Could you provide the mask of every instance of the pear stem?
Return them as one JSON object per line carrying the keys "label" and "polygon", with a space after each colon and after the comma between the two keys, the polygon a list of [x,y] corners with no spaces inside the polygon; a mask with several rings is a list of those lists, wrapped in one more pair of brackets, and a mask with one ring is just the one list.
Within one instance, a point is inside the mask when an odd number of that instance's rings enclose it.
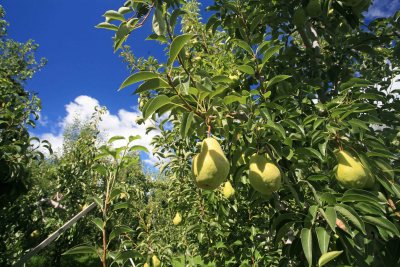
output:
{"label": "pear stem", "polygon": [[211,118],[208,116],[206,119],[207,128],[208,128],[207,132],[207,136],[208,138],[211,137]]}

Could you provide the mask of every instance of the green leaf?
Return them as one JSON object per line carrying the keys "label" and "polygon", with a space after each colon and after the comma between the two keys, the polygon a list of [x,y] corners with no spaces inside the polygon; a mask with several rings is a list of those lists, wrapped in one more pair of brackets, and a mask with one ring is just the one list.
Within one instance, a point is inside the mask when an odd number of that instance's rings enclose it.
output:
{"label": "green leaf", "polygon": [[114,238],[119,236],[120,235],[124,233],[128,233],[133,232],[133,231],[134,230],[127,226],[116,226],[118,227],[114,227],[114,228],[110,234],[109,238],[109,242],[111,242]]}
{"label": "green leaf", "polygon": [[110,11],[106,11],[106,12],[103,16],[110,19],[122,21],[125,21],[125,19],[123,15],[114,10],[108,10]]}
{"label": "green leaf", "polygon": [[373,205],[383,210],[384,212],[384,208],[382,206],[382,202],[376,197],[369,192],[364,190],[357,190],[351,189],[353,190],[347,190],[344,194],[341,200],[341,202],[367,202],[372,205]]}
{"label": "green leaf", "polygon": [[270,47],[265,51],[264,56],[262,60],[262,64],[264,65],[273,55],[279,51],[281,47],[279,46],[273,46],[275,47]]}
{"label": "green leaf", "polygon": [[242,65],[235,67],[240,71],[250,75],[254,75],[255,73],[254,69],[250,66],[246,65]]}
{"label": "green leaf", "polygon": [[132,251],[123,251],[117,254],[115,258],[115,261],[123,261],[132,258],[132,259],[137,258],[141,258],[142,255],[139,252],[131,250]]}
{"label": "green leaf", "polygon": [[301,147],[297,149],[296,150],[296,154],[303,156],[301,157],[303,158],[307,158],[304,156],[307,156],[315,158],[321,160],[319,161],[323,161],[322,154],[321,156],[320,152],[312,148],[308,147]]}
{"label": "green leaf", "polygon": [[188,132],[190,128],[191,124],[193,120],[194,113],[193,111],[189,113],[185,113],[182,120],[181,129],[181,134],[182,138],[186,138]]}
{"label": "green leaf", "polygon": [[153,79],[148,80],[143,83],[135,90],[135,94],[137,94],[150,90],[154,90],[162,88],[171,88],[167,81],[164,80],[158,77]]}
{"label": "green leaf", "polygon": [[[105,176],[107,175],[107,168],[104,166],[100,164],[96,164],[93,166],[93,170],[102,175]],[[99,156],[108,156],[108,154],[103,154],[96,156],[96,160],[100,158]]]}
{"label": "green leaf", "polygon": [[259,45],[256,51],[256,54],[263,54],[265,50],[269,48],[269,46],[271,43],[271,41],[265,41]]}
{"label": "green leaf", "polygon": [[132,135],[128,137],[129,143],[130,143],[136,140],[141,139],[141,136],[140,135],[136,135],[132,136]]}
{"label": "green leaf", "polygon": [[344,204],[339,204],[335,205],[335,210],[338,212],[344,217],[353,223],[355,227],[359,230],[364,234],[366,234],[365,226],[363,221],[362,220],[358,215],[356,211],[352,208],[351,207]]}
{"label": "green leaf", "polygon": [[95,218],[91,221],[102,231],[103,230],[103,226],[104,224],[103,220],[100,218]]}
{"label": "green leaf", "polygon": [[167,66],[171,66],[175,60],[178,56],[179,53],[186,44],[194,35],[192,34],[185,34],[175,37],[171,44],[170,49],[170,55],[167,62]]}
{"label": "green leaf", "polygon": [[399,231],[395,225],[384,217],[377,217],[367,216],[363,216],[364,221],[368,223],[382,228],[394,234],[398,237],[400,237],[400,235]]}
{"label": "green leaf", "polygon": [[95,28],[104,29],[116,31],[118,30],[118,26],[115,25],[107,22],[102,22],[95,26]]}
{"label": "green leaf", "polygon": [[129,148],[130,153],[132,151],[139,151],[137,150],[143,151],[149,153],[148,149],[146,147],[139,145],[135,145]]}
{"label": "green leaf", "polygon": [[126,40],[133,28],[134,27],[128,26],[126,22],[124,22],[120,24],[114,38],[114,52],[116,52]]}
{"label": "green leaf", "polygon": [[233,41],[236,45],[240,47],[246,51],[251,55],[253,55],[253,53],[252,49],[250,45],[244,41],[239,39],[234,39]]}
{"label": "green leaf", "polygon": [[330,236],[328,232],[325,228],[321,227],[316,227],[316,229],[315,229],[321,254],[323,254],[327,252],[329,246]]}
{"label": "green leaf", "polygon": [[366,123],[360,120],[354,118],[348,121],[348,123],[350,123],[353,127],[355,126],[365,130],[369,130],[369,128]]}
{"label": "green leaf", "polygon": [[307,228],[302,228],[300,236],[304,254],[309,264],[307,265],[312,266],[312,236],[311,229]]}
{"label": "green leaf", "polygon": [[125,140],[125,137],[123,136],[115,136],[111,137],[108,141],[109,145],[110,144],[116,141],[121,140]]}
{"label": "green leaf", "polygon": [[336,224],[336,220],[337,216],[334,207],[327,207],[324,212],[321,208],[320,211],[321,213],[325,219],[332,230],[333,231],[335,232]]}
{"label": "green leaf", "polygon": [[215,83],[225,83],[229,84],[233,82],[234,81],[229,78],[229,77],[222,75],[217,75],[219,76],[215,76],[211,78],[211,81]]}
{"label": "green leaf", "polygon": [[318,209],[318,206],[316,205],[311,205],[308,210],[308,211],[307,215],[305,219],[306,227],[310,227],[314,224]]}
{"label": "green leaf", "polygon": [[118,203],[113,205],[112,208],[113,211],[121,209],[125,209],[129,207],[128,203],[126,202],[121,202],[123,203]]}
{"label": "green leaf", "polygon": [[239,102],[241,104],[245,104],[246,102],[247,97],[245,96],[227,95],[229,96],[224,97],[224,102],[227,106],[228,105],[235,102]]}
{"label": "green leaf", "polygon": [[172,103],[171,102],[170,98],[165,95],[159,95],[147,102],[143,109],[143,116],[144,120],[148,119],[155,111],[164,106],[170,103]]}
{"label": "green leaf", "polygon": [[100,208],[103,209],[103,205],[102,201],[99,197],[95,196],[92,196],[93,199]]}
{"label": "green leaf", "polygon": [[175,28],[175,25],[179,16],[187,13],[187,12],[180,9],[175,9],[172,13],[170,17],[170,22],[171,28]]}
{"label": "green leaf", "polygon": [[111,191],[110,196],[110,201],[112,200],[117,196],[118,196],[122,193],[124,192],[120,189],[116,188],[115,188]]}
{"label": "green leaf", "polygon": [[337,257],[343,253],[343,251],[333,251],[325,253],[319,258],[318,262],[318,266],[320,267],[323,266]]}
{"label": "green leaf", "polygon": [[161,10],[158,8],[156,8],[154,13],[152,23],[152,27],[154,32],[158,35],[164,35],[166,31],[166,23],[163,16],[162,10]]}
{"label": "green leaf", "polygon": [[84,245],[80,245],[75,247],[74,247],[68,250],[61,255],[81,254],[97,254],[97,252],[95,248],[91,246]]}
{"label": "green leaf", "polygon": [[119,89],[120,90],[128,86],[138,82],[152,79],[157,78],[160,76],[156,73],[148,71],[140,71],[142,72],[138,72],[131,75],[122,83]]}
{"label": "green leaf", "polygon": [[266,87],[268,88],[275,84],[285,80],[291,77],[292,76],[286,75],[279,75],[272,78],[272,79],[268,81]]}

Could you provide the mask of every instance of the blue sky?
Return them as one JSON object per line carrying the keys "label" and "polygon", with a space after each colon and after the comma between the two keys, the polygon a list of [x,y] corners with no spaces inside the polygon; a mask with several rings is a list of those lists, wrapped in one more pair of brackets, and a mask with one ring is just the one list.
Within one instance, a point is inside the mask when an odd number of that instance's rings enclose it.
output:
{"label": "blue sky", "polygon": [[[129,72],[126,66],[118,55],[113,53],[111,38],[114,32],[94,28],[98,23],[103,21],[102,15],[106,10],[119,8],[124,1],[100,0],[71,0],[67,1],[47,0],[5,0],[2,4],[6,12],[6,19],[10,24],[8,34],[10,38],[22,42],[33,39],[40,45],[37,56],[47,58],[48,64],[27,83],[27,89],[37,92],[42,101],[42,118],[36,129],[31,131],[36,135],[49,140],[57,147],[62,143],[62,133],[66,124],[70,122],[77,116],[83,119],[91,115],[94,105],[106,106],[110,112],[105,117],[101,129],[110,135],[119,134],[144,134],[145,127],[135,125],[134,120],[139,114],[136,109],[137,97],[131,95],[133,88],[127,88],[117,93],[117,89],[123,80],[128,76]],[[155,41],[144,41],[151,31],[151,19],[146,24],[132,35],[128,42],[136,56],[154,56],[159,57],[164,53]],[[396,10],[400,9],[400,0],[375,1],[368,15],[374,17],[391,15]],[[143,141],[148,146],[152,136],[146,136]],[[202,1],[204,7],[212,1]]]}

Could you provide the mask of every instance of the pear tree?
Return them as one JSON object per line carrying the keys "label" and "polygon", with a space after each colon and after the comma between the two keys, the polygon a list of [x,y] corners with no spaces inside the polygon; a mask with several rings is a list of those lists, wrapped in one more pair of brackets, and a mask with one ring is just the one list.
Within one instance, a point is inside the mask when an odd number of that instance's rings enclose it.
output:
{"label": "pear tree", "polygon": [[[400,11],[389,17],[372,20],[365,15],[372,2],[368,0],[347,1],[343,0],[245,1],[222,0],[214,1],[207,7],[196,1],[174,0],[157,1],[145,0],[129,0],[104,14],[105,20],[96,27],[114,31],[114,51],[120,51],[132,70],[131,75],[121,82],[120,89],[131,90],[138,96],[142,118],[138,123],[148,120],[158,121],[148,131],[158,130],[159,134],[153,139],[154,155],[163,160],[159,167],[168,195],[165,210],[151,216],[168,216],[167,223],[155,225],[152,229],[152,240],[132,242],[130,249],[139,252],[138,261],[147,264],[149,257],[155,257],[165,266],[322,266],[393,266],[399,263],[400,235],[399,213],[400,189],[399,183],[400,123],[400,102],[394,82],[398,73],[400,49]],[[143,40],[135,35],[138,29],[151,24],[152,28],[145,42],[157,42],[166,58],[137,58],[126,44],[140,45]],[[178,209],[185,216],[179,227],[171,227],[171,220]]]}

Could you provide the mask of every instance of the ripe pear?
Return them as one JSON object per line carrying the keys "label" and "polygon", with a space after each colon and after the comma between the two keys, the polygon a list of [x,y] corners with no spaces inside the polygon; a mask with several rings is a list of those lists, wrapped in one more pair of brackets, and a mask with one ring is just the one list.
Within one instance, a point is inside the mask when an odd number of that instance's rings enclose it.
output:
{"label": "ripe pear", "polygon": [[181,223],[182,219],[181,214],[178,212],[177,212],[173,220],[173,224],[175,225],[179,225]]}
{"label": "ripe pear", "polygon": [[193,157],[192,162],[192,172],[195,177],[197,177],[198,173],[197,166],[197,159],[199,155],[200,154],[197,154]]}
{"label": "ripe pear", "polygon": [[33,230],[35,231],[31,232],[30,237],[35,238],[39,236],[40,234],[39,230]]}
{"label": "ripe pear", "polygon": [[336,155],[338,162],[336,173],[336,179],[343,187],[348,188],[358,188],[360,189],[365,187],[369,181],[369,176],[361,162],[357,159],[351,156],[348,152],[344,151],[339,151]]}
{"label": "ripe pear", "polygon": [[261,155],[257,154],[252,155],[250,159],[249,174],[249,180],[252,187],[257,191],[263,194],[268,196],[272,194],[273,192],[278,190],[281,186],[281,173],[278,167],[274,164],[272,160],[265,155]]}
{"label": "ripe pear", "polygon": [[142,266],[145,267],[150,267],[150,266],[147,262]]}
{"label": "ripe pear", "polygon": [[200,153],[196,155],[193,159],[192,167],[192,171],[194,175],[197,186],[203,189],[213,190],[220,186],[221,183],[225,181],[229,173],[230,166],[229,162],[225,156],[223,151],[217,140],[210,137],[205,139],[202,143],[201,149]]}
{"label": "ripe pear", "polygon": [[223,189],[223,193],[224,197],[228,199],[234,195],[235,193],[235,189],[234,189],[229,181],[228,181],[226,182],[225,183]]}
{"label": "ripe pear", "polygon": [[152,258],[153,267],[157,267],[161,266],[161,262],[160,261],[156,255],[153,255]]}

